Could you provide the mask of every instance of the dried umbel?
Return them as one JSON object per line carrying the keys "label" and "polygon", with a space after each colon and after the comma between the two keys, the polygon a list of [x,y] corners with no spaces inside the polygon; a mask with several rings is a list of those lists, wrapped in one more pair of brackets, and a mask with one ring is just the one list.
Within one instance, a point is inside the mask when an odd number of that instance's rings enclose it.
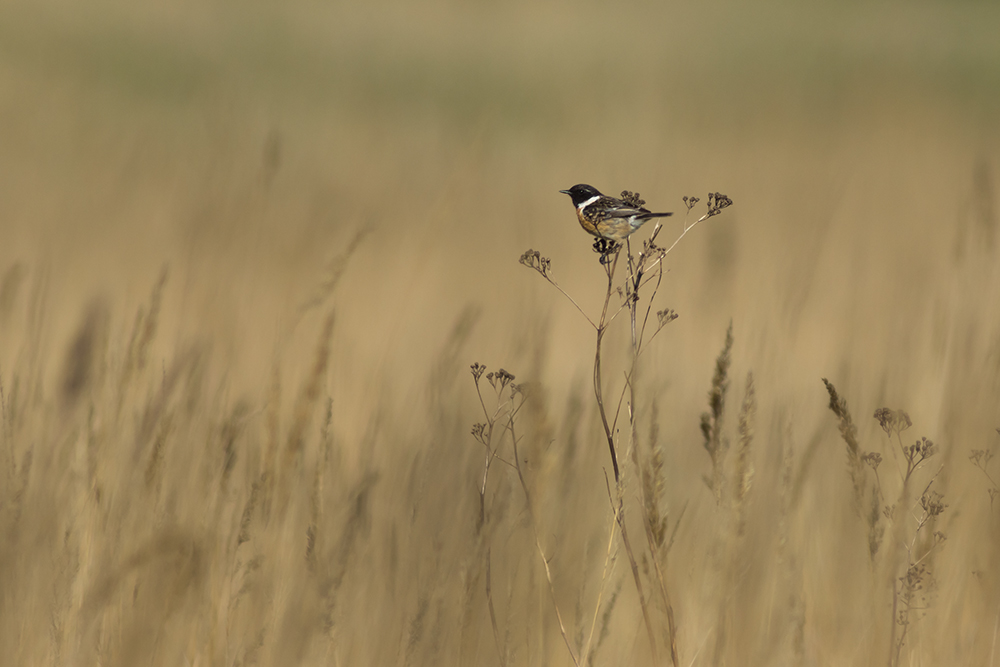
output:
{"label": "dried umbel", "polygon": [[881,428],[886,432],[889,437],[904,431],[912,426],[912,422],[908,414],[902,410],[893,410],[889,408],[878,408],[874,414],[874,418],[879,421]]}
{"label": "dried umbel", "polygon": [[943,498],[942,494],[936,491],[926,491],[921,497],[920,504],[928,517],[935,517],[941,514],[948,506],[942,502]]}
{"label": "dried umbel", "polygon": [[668,308],[657,312],[658,323],[661,328],[678,318],[678,314],[672,309]]}
{"label": "dried umbel", "polygon": [[708,194],[707,208],[708,206],[707,216],[711,217],[719,214],[726,208],[732,205],[732,201],[728,196],[717,192]]}
{"label": "dried umbel", "polygon": [[623,202],[630,205],[638,208],[644,206],[646,202],[640,196],[638,192],[632,192],[627,190],[623,190],[620,197]]}
{"label": "dried umbel", "polygon": [[923,437],[912,445],[903,448],[903,452],[909,464],[912,468],[916,468],[921,463],[935,455],[937,452],[937,448],[933,442],[925,437]]}
{"label": "dried umbel", "polygon": [[873,471],[877,471],[878,467],[882,461],[882,456],[877,453],[871,452],[866,454],[861,457],[862,461],[871,467]]}
{"label": "dried umbel", "polygon": [[542,257],[539,251],[529,250],[523,253],[519,261],[522,264],[539,272],[543,277],[549,277],[549,271],[551,267],[550,258]]}
{"label": "dried umbel", "polygon": [[473,363],[471,367],[472,374],[475,382],[479,383],[478,382],[483,373],[485,372],[486,368],[485,366],[478,363]]}
{"label": "dried umbel", "polygon": [[486,374],[486,379],[490,382],[491,386],[499,392],[511,382],[515,379],[514,375],[501,368],[495,373],[491,372]]}
{"label": "dried umbel", "polygon": [[989,450],[972,450],[969,458],[976,467],[985,470],[990,461],[993,457],[993,452]]}

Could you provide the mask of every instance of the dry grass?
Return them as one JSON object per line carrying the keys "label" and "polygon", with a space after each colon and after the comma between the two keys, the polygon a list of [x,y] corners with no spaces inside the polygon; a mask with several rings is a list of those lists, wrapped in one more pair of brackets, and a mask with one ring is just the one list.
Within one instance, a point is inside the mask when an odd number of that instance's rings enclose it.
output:
{"label": "dry grass", "polygon": [[[1000,481],[995,455],[1000,444],[1000,49],[993,6],[930,2],[910,7],[775,4],[579,7],[568,4],[365,6],[88,3],[45,0],[0,9],[0,644],[6,665],[139,665],[609,665],[670,664],[673,644],[679,665],[1000,665]],[[602,333],[601,378],[607,430],[593,390],[595,328],[607,299],[607,277],[559,190],[578,182],[642,192],[652,209],[683,212],[681,196],[723,190],[736,205],[693,229],[667,257],[651,309],[622,314]],[[484,376],[482,405],[467,371],[474,361],[517,375],[495,400]],[[552,261],[546,270],[578,307],[517,261],[530,246]],[[676,214],[656,241],[665,248],[684,229]],[[493,435],[469,434],[486,407]],[[632,334],[651,322],[640,351]]]}

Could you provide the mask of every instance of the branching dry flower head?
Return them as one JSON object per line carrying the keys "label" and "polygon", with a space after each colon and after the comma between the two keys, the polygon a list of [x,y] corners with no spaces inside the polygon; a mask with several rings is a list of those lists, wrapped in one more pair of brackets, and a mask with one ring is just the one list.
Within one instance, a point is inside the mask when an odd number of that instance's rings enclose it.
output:
{"label": "branching dry flower head", "polygon": [[712,217],[719,214],[726,208],[732,205],[732,200],[724,194],[716,192],[717,193],[709,193],[707,204],[708,209],[707,213],[707,217]]}
{"label": "branching dry flower head", "polygon": [[995,500],[1000,494],[1000,488],[988,471],[988,466],[994,455],[993,451],[986,449],[980,450],[972,450],[969,457],[970,460],[974,466],[981,470],[988,480],[990,485],[987,490],[990,500],[991,510]]}
{"label": "branching dry flower head", "polygon": [[912,445],[905,447],[903,451],[910,469],[914,469],[937,453],[937,448],[933,442],[925,437],[923,437]]}
{"label": "branching dry flower head", "polygon": [[879,421],[881,428],[886,432],[889,437],[906,430],[912,426],[912,422],[908,414],[902,410],[893,410],[889,408],[878,408],[874,414],[874,418]]}
{"label": "branching dry flower head", "polygon": [[941,514],[947,507],[943,502],[943,495],[936,491],[927,490],[921,497],[920,502],[921,506],[928,517],[935,517]]}
{"label": "branching dry flower head", "polygon": [[550,259],[542,256],[539,251],[529,249],[523,253],[519,261],[522,264],[539,272],[544,277],[548,278],[551,265]]}
{"label": "branching dry flower head", "polygon": [[[893,624],[891,647],[890,667],[900,664],[900,653],[909,635],[913,620],[920,618],[929,607],[936,588],[936,584],[932,570],[932,561],[929,557],[933,551],[942,545],[946,538],[942,531],[935,531],[918,545],[918,537],[927,525],[940,515],[947,507],[941,493],[931,490],[932,480],[922,492],[919,503],[923,511],[918,518],[912,536],[904,546],[908,554],[906,569],[903,575],[897,578],[898,584],[894,585]],[[901,630],[895,638],[897,625]]]}
{"label": "branching dry flower head", "polygon": [[620,197],[625,203],[638,208],[644,206],[646,202],[640,196],[638,192],[632,192],[627,190],[623,190]]}
{"label": "branching dry flower head", "polygon": [[989,450],[972,450],[969,458],[975,466],[985,471],[989,462],[993,457],[993,452]]}
{"label": "branching dry flower head", "polygon": [[862,456],[862,461],[868,465],[872,470],[877,472],[877,470],[882,461],[882,457],[879,453],[870,452]]}
{"label": "branching dry flower head", "polygon": [[498,393],[501,391],[510,383],[515,379],[514,375],[501,368],[495,373],[491,372],[486,374],[486,378]]}
{"label": "branching dry flower head", "polygon": [[678,314],[672,309],[668,309],[657,311],[657,316],[660,329],[661,328],[678,318]]}

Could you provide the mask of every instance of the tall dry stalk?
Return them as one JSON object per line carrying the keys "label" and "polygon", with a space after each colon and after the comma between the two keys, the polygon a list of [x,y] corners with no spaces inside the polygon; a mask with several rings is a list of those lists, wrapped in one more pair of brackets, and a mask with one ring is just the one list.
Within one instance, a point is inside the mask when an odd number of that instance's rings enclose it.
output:
{"label": "tall dry stalk", "polygon": [[[633,253],[630,239],[624,245],[599,238],[594,245],[607,281],[600,316],[594,320],[553,279],[550,259],[531,249],[521,255],[520,263],[533,269],[571,301],[594,330],[595,342],[593,369],[593,385],[596,404],[611,461],[615,484],[611,499],[614,517],[632,573],[654,663],[658,661],[658,644],[636,552],[629,537],[624,500],[624,482],[618,441],[618,420],[624,416],[628,421],[628,438],[625,451],[633,451],[638,442],[637,389],[636,376],[640,369],[639,361],[645,345],[678,316],[670,308],[656,311],[656,322],[651,321],[653,304],[664,275],[663,264],[666,257],[685,235],[700,223],[720,213],[733,203],[725,194],[709,193],[706,213],[689,224],[686,220],[682,231],[668,248],[657,246],[655,240],[664,226],[659,221],[637,255]],[[605,337],[612,323],[624,311],[629,317],[631,352],[624,383],[613,409],[605,397],[605,381],[603,375],[603,354]],[[667,618],[666,643],[674,667],[680,664],[675,616],[666,581],[657,556],[661,545],[653,528],[654,518],[646,509],[650,506],[648,499],[643,502],[648,554],[654,566],[657,590]],[[624,191],[621,199],[638,207],[644,203],[637,193]],[[626,277],[620,284],[616,282],[616,273],[620,263],[625,265]],[[686,196],[684,202],[689,214],[700,199]],[[612,310],[612,300],[616,294],[621,298],[618,306]],[[647,339],[647,328],[651,325],[655,327]],[[648,297],[646,287],[651,284]]]}

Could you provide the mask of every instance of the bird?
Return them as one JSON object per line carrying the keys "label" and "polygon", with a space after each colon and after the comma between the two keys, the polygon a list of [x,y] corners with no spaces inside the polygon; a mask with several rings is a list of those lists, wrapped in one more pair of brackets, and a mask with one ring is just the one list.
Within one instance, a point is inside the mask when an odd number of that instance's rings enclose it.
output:
{"label": "bird", "polygon": [[642,206],[642,201],[629,193],[623,192],[623,197],[627,197],[629,201],[604,195],[594,187],[586,184],[577,184],[567,190],[558,191],[570,196],[576,209],[578,219],[583,229],[595,237],[602,238],[621,244],[651,218],[672,216],[672,212],[659,213],[650,211]]}

